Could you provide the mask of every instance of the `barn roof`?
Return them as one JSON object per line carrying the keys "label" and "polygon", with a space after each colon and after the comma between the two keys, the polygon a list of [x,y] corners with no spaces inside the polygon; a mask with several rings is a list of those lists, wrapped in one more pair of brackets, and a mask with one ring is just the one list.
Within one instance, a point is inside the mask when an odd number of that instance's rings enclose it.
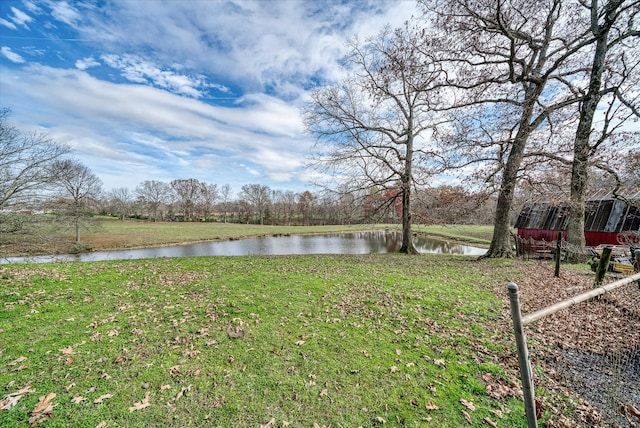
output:
{"label": "barn roof", "polygon": [[[635,204],[631,205],[623,200],[610,198],[592,199],[586,202],[585,211],[585,232],[612,232],[617,233],[625,231],[640,231],[640,208]],[[514,227],[521,229],[566,230],[568,221],[569,206],[568,202],[556,204],[548,202],[527,203],[521,211]]]}

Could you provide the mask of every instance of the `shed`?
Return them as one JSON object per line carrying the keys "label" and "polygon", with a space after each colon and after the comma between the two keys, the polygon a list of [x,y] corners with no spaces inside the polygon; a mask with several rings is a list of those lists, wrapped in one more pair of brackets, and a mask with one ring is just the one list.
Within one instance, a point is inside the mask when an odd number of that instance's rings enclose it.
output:
{"label": "shed", "polygon": [[[592,198],[586,202],[585,211],[585,227],[584,231],[587,246],[610,245],[617,245],[622,244],[621,237],[626,233],[640,234],[640,211],[639,204],[626,202],[634,199],[617,199],[608,194],[606,198]],[[567,236],[567,230],[569,207],[568,202],[555,203],[547,202],[535,202],[526,204],[522,209],[515,224],[519,238],[550,242],[556,240],[558,232],[562,232],[565,240]]]}

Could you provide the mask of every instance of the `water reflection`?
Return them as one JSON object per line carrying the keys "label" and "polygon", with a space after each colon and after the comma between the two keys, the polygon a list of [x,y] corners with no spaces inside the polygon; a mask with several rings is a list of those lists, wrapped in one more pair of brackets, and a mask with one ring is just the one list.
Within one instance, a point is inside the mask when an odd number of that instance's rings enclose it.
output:
{"label": "water reflection", "polygon": [[[24,258],[9,258],[1,260],[0,263],[83,261],[97,261],[171,257],[212,256],[276,255],[337,254],[365,254],[397,252],[401,245],[401,232],[392,231],[366,232],[314,235],[264,237],[230,241],[207,242],[184,245],[128,250],[102,251],[73,255],[44,256]],[[484,254],[485,249],[425,237],[416,236],[413,242],[420,253],[432,253],[478,255]]]}

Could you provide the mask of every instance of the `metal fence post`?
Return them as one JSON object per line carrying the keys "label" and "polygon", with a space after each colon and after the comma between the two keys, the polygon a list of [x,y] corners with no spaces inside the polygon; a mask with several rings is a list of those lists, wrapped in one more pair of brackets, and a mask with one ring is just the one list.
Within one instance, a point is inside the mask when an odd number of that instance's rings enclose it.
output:
{"label": "metal fence post", "polygon": [[509,283],[507,287],[509,292],[511,313],[513,322],[520,370],[523,390],[525,409],[528,424],[528,428],[538,428],[536,414],[535,399],[531,366],[528,353],[525,334],[523,328],[522,318],[519,299],[518,286],[514,283]]}

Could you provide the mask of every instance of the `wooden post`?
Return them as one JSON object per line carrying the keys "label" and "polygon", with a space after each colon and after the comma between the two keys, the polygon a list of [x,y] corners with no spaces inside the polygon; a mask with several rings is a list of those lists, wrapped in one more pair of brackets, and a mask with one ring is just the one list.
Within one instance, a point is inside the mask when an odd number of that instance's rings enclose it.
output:
{"label": "wooden post", "polygon": [[562,232],[558,232],[557,239],[556,247],[555,260],[555,266],[554,277],[559,277],[560,275],[560,265],[562,253],[561,254],[562,238]]}
{"label": "wooden post", "polygon": [[602,252],[601,258],[600,258],[595,278],[594,287],[595,288],[602,285],[603,280],[607,271],[611,257],[612,249],[611,247],[605,247]]}
{"label": "wooden post", "polygon": [[532,373],[523,325],[519,299],[518,286],[514,283],[509,283],[507,287],[509,292],[511,313],[516,341],[524,398],[525,410],[528,424],[528,428],[537,428],[537,423],[534,391]]}

